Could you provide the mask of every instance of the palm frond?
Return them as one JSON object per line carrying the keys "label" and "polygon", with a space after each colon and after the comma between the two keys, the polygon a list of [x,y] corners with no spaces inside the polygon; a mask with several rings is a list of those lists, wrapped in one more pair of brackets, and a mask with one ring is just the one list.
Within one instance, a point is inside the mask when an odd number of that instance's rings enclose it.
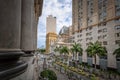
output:
{"label": "palm frond", "polygon": [[78,54],[82,55],[83,49],[82,49],[80,44],[76,43],[73,44],[71,49],[72,53],[77,53],[75,54],[80,53]]}
{"label": "palm frond", "polygon": [[106,55],[107,51],[106,48],[101,45],[100,42],[97,41],[94,43],[91,42],[89,46],[87,47],[86,51],[89,56],[96,56],[94,55],[102,56]]}
{"label": "palm frond", "polygon": [[114,51],[113,54],[117,56],[115,57],[120,57],[120,47]]}

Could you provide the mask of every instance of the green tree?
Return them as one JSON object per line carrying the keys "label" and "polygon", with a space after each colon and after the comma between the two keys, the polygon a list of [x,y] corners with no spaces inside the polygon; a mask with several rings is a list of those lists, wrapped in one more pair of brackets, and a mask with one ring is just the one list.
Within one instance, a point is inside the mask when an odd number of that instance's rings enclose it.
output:
{"label": "green tree", "polygon": [[69,54],[69,48],[68,50],[67,46],[64,46],[60,48],[60,54],[64,54],[65,55]]}
{"label": "green tree", "polygon": [[80,44],[74,43],[72,46],[71,51],[73,55],[73,60],[75,55],[76,56],[79,52],[79,55],[82,55],[83,53],[83,49],[82,49]]}
{"label": "green tree", "polygon": [[59,52],[59,47],[56,47],[54,50],[54,52]]}
{"label": "green tree", "polygon": [[101,43],[97,41],[94,43],[91,42],[87,48],[86,50],[87,54],[94,57],[95,65],[95,70],[96,68],[96,55],[101,56],[105,56],[107,52],[105,47],[104,47],[100,44]]}
{"label": "green tree", "polygon": [[44,54],[46,50],[44,49],[39,49],[38,47],[37,51],[43,54]]}
{"label": "green tree", "polygon": [[40,74],[42,78],[48,78],[48,80],[57,80],[57,77],[54,71],[50,70],[45,70],[40,73]]}
{"label": "green tree", "polygon": [[64,46],[60,48],[60,54],[64,56],[65,57],[67,57],[69,53],[69,50],[67,46]]}
{"label": "green tree", "polygon": [[115,55],[117,56],[115,57],[120,57],[120,46],[119,44],[119,48],[118,48],[112,53]]}

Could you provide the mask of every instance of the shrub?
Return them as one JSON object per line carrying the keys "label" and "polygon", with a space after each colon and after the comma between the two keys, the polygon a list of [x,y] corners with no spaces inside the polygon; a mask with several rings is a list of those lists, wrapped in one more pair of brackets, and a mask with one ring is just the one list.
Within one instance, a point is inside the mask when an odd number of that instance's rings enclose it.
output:
{"label": "shrub", "polygon": [[50,80],[57,80],[57,77],[54,71],[50,70],[45,70],[40,73],[40,74],[42,78],[48,78]]}

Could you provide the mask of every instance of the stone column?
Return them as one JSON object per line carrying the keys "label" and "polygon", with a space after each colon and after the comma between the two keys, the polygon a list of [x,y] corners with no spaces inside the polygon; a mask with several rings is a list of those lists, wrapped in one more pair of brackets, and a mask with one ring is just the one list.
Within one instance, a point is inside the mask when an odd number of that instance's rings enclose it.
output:
{"label": "stone column", "polygon": [[7,51],[5,50],[10,51],[8,50],[12,51],[21,49],[20,48],[20,38],[21,34],[20,36],[21,30],[21,0],[11,0],[13,1],[9,0],[0,0],[0,51]]}
{"label": "stone column", "polygon": [[[38,23],[34,16],[33,17],[33,27],[32,28],[33,32],[32,36],[33,34],[33,49],[36,50],[37,48],[37,25]],[[34,14],[35,14],[35,13],[34,12]]]}
{"label": "stone column", "polygon": [[18,61],[20,56],[23,55],[23,52],[20,51],[20,47],[21,33],[21,0],[0,0],[0,80],[10,80],[10,78],[11,78],[18,75],[19,74],[24,72],[27,67],[27,63]]}
{"label": "stone column", "polygon": [[22,14],[21,19],[22,17],[21,21],[22,19],[21,26],[21,49],[26,52],[27,51],[33,51],[33,37],[34,39],[33,34],[33,29],[32,31],[33,27],[33,20],[34,12],[33,14],[34,8],[34,0],[22,0]]}

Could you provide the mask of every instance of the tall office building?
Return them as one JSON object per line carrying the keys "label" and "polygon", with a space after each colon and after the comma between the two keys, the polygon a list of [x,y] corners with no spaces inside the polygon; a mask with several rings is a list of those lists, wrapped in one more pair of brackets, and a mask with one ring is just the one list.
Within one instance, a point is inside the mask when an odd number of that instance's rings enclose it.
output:
{"label": "tall office building", "polygon": [[100,67],[110,69],[120,69],[120,62],[116,60],[117,60],[114,54],[113,56],[113,51],[119,47],[120,41],[120,0],[72,0],[72,19],[72,30],[73,28],[72,36],[73,42],[81,43],[83,50],[84,48],[82,57],[79,58],[83,60],[81,61],[90,64],[94,64],[93,58],[89,58],[86,53],[85,50],[91,41],[92,42],[99,41],[104,46],[105,46],[108,52],[107,53],[107,59],[104,59],[104,60],[98,57],[97,58],[97,65]]}
{"label": "tall office building", "polygon": [[47,54],[50,53],[50,48],[51,44],[53,44],[56,40],[57,36],[56,31],[56,17],[54,17],[51,15],[49,15],[46,20],[46,52]]}
{"label": "tall office building", "polygon": [[51,15],[49,15],[46,20],[46,34],[48,34],[50,32],[56,33],[56,17],[54,17]]}

